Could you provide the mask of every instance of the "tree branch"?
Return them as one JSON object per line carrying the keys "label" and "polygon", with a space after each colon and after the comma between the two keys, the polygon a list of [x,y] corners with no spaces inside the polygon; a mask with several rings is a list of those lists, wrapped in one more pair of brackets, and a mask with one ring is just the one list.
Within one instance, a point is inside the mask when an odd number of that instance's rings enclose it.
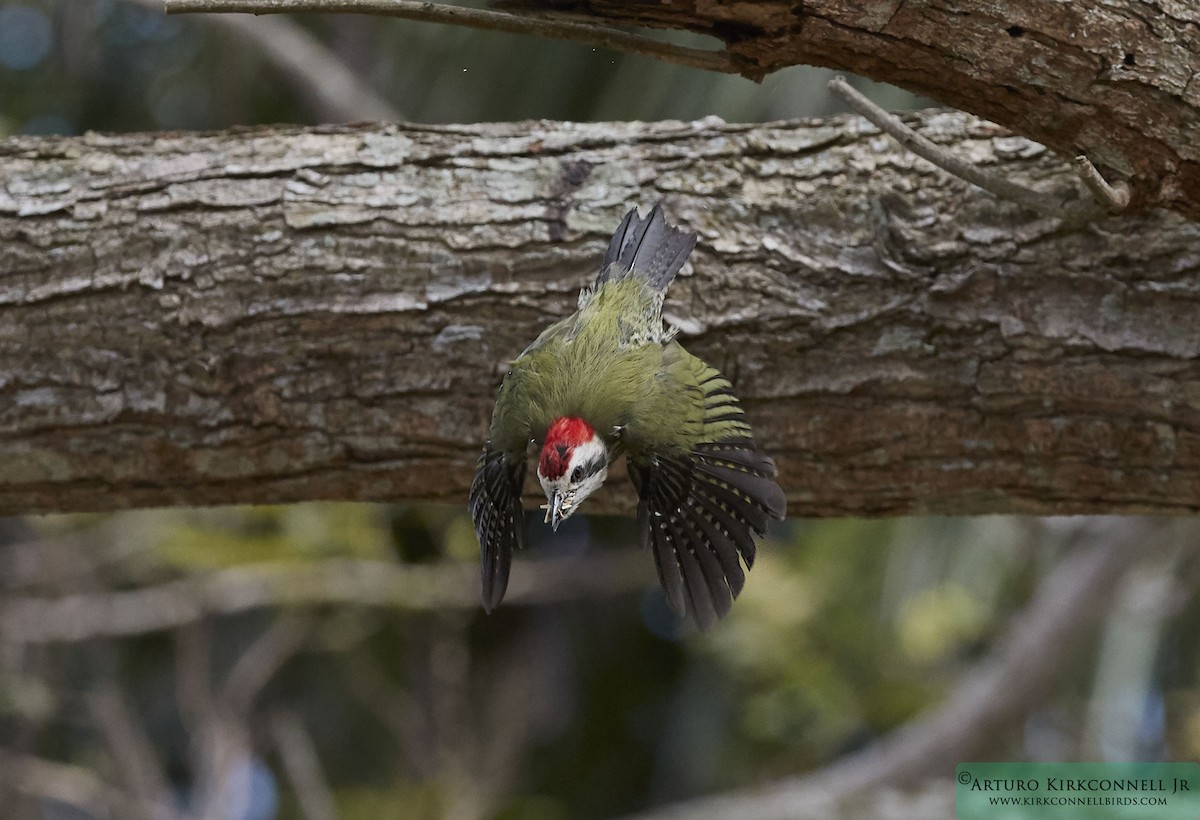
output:
{"label": "tree branch", "polygon": [[111,758],[136,806],[135,812],[146,820],[175,817],[167,781],[155,748],[126,703],[123,695],[113,680],[105,680],[88,696],[88,704],[94,721],[107,746]]}
{"label": "tree branch", "polygon": [[[897,117],[886,112],[855,89],[843,77],[839,76],[830,81],[829,88],[851,108],[918,156],[998,197],[1039,213],[1062,216],[1069,221],[1084,221],[1096,218],[1107,211],[1110,197],[1105,198],[1105,209],[1098,208],[1092,201],[1078,200],[1064,206],[1062,192],[1045,192],[1032,189],[987,172],[928,140],[906,125]],[[1091,169],[1088,186],[1090,190],[1095,190],[1096,181],[1103,182],[1095,168],[1089,165]]]}
{"label": "tree branch", "polygon": [[[22,644],[91,640],[100,637],[120,637],[156,632],[193,624],[210,615],[226,615],[269,607],[307,607],[334,604],[389,607],[412,611],[477,610],[479,605],[477,564],[407,565],[345,559],[298,565],[267,565],[239,567],[133,590],[74,594],[57,597],[15,596],[0,599],[0,637],[5,643]],[[528,570],[514,576],[507,601],[516,605],[570,600],[585,595],[610,595],[642,589],[649,583],[645,555],[630,553],[563,559],[529,559]],[[258,653],[247,660],[232,684],[243,706],[257,693],[257,681],[265,680],[302,634],[291,621],[280,625]],[[206,708],[204,696],[188,692],[187,701]],[[184,676],[192,684],[195,675]]]}
{"label": "tree branch", "polygon": [[[214,28],[231,32],[259,51],[265,60],[272,64],[293,87],[316,120],[338,122],[369,120],[394,120],[402,118],[399,111],[375,91],[340,59],[338,55],[296,22],[283,18],[255,18],[238,15],[225,15],[205,18]],[[162,9],[162,0],[126,0],[141,6]]]}
{"label": "tree branch", "polygon": [[0,782],[7,782],[18,793],[71,806],[82,816],[117,817],[129,815],[131,801],[118,789],[108,784],[88,768],[49,760],[0,748]]}
{"label": "tree branch", "polygon": [[268,628],[240,655],[228,674],[221,691],[221,703],[224,711],[240,722],[248,718],[262,691],[283,665],[301,649],[304,641],[311,633],[311,617],[285,613],[276,618]]}
{"label": "tree branch", "polygon": [[[628,207],[664,198],[671,218],[701,234],[692,269],[673,286],[667,306],[688,348],[730,374],[799,514],[1191,511],[1200,496],[1200,228],[1164,211],[1105,219],[1080,229],[1006,205],[917,160],[855,119],[749,126],[694,122],[261,129],[221,135],[16,137],[0,144],[0,512],[99,510],[148,505],[277,502],[319,498],[464,501],[505,364],[548,324],[572,310],[578,288],[592,278],[610,233]],[[1035,189],[1075,171],[1034,144],[962,114],[928,113],[907,118],[926,138]],[[627,483],[615,481],[590,510],[631,510]]]}
{"label": "tree branch", "polygon": [[335,801],[319,759],[315,745],[299,716],[289,710],[277,709],[271,713],[268,724],[272,741],[281,759],[284,771],[296,795],[299,809],[305,820],[336,820],[337,814]]}
{"label": "tree branch", "polygon": [[[501,0],[497,5],[515,12],[504,18],[504,31],[526,31],[545,25],[544,34],[625,50],[654,42],[634,34],[635,43],[599,42],[594,32],[622,25],[686,30],[723,39],[725,50],[677,55],[660,43],[637,52],[663,59],[720,71],[735,71],[756,80],[784,66],[807,64],[843,70],[896,85],[988,119],[1070,157],[1085,155],[1111,180],[1127,180],[1133,211],[1158,204],[1200,220],[1200,76],[1200,11],[1184,3],[1163,4],[1147,0],[1115,0],[1101,4],[1035,0],[999,5],[983,0],[936,4],[898,0],[856,4],[841,0],[763,0],[753,3],[641,0]],[[284,11],[293,9],[386,13],[412,6],[434,19],[498,14],[402,0],[166,0],[167,9]],[[580,29],[577,37],[551,28],[557,22]]]}
{"label": "tree branch", "polygon": [[573,18],[560,14],[547,15],[528,13],[518,15],[495,10],[477,9],[421,0],[162,0],[168,14],[193,12],[266,14],[308,12],[348,12],[388,16],[419,21],[449,24],[472,28],[532,35],[578,42],[593,46],[656,58],[695,68],[733,73],[738,71],[737,61],[726,52],[692,48],[665,42],[597,23],[585,18]]}
{"label": "tree branch", "polygon": [[1119,181],[1111,185],[1107,182],[1092,163],[1085,156],[1078,156],[1074,161],[1081,180],[1092,193],[1096,200],[1111,213],[1119,213],[1128,207],[1130,199],[1129,187],[1126,183]]}

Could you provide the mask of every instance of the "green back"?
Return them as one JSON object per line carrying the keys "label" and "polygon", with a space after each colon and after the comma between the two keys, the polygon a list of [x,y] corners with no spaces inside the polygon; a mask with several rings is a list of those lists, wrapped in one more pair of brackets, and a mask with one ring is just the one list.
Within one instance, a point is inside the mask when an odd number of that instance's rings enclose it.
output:
{"label": "green back", "polygon": [[568,415],[583,418],[605,437],[614,455],[622,449],[637,461],[661,450],[689,452],[697,443],[733,438],[749,438],[749,429],[724,377],[682,348],[661,325],[661,294],[635,275],[604,281],[594,293],[584,292],[578,312],[546,329],[515,362],[500,391],[492,423],[492,445],[514,459],[523,458],[530,440],[541,436],[555,418]]}

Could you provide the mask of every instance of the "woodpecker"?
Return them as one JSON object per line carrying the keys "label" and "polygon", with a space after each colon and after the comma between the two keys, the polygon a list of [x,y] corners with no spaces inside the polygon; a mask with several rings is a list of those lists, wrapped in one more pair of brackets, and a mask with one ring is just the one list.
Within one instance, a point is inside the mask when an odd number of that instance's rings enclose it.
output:
{"label": "woodpecker", "polygon": [[580,292],[576,313],[548,327],[513,361],[499,391],[485,447],[468,498],[480,546],[483,606],[489,612],[501,602],[507,587],[513,551],[527,543],[521,498],[530,444],[538,451],[536,474],[546,498],[546,521],[555,531],[603,483],[614,460],[622,454],[639,496],[637,525],[642,546],[651,550],[668,603],[681,618],[690,613],[702,631],[729,610],[755,557],[755,535],[764,535],[769,519],[783,520],[787,507],[772,460],[758,450],[731,383],[716,370],[686,351],[661,317],[664,294],[695,246],[697,236],[667,224],[659,201],[645,218],[631,208],[613,235],[595,283]]}

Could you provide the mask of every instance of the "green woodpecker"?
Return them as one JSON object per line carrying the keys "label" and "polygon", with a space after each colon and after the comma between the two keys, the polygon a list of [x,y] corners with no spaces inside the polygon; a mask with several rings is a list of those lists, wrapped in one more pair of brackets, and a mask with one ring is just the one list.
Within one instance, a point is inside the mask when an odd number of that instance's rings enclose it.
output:
{"label": "green woodpecker", "polygon": [[486,446],[470,491],[470,507],[481,548],[483,605],[488,612],[501,602],[507,586],[513,550],[526,542],[521,496],[529,444],[538,448],[537,477],[546,496],[546,521],[555,529],[604,483],[609,466],[622,453],[639,496],[637,523],[643,547],[650,546],[667,600],[680,617],[689,611],[702,630],[726,613],[744,585],[743,561],[749,569],[755,556],[754,534],[763,535],[769,518],[783,519],[786,505],[772,460],[757,450],[742,410],[727,378],[685,350],[674,338],[677,329],[664,326],[661,314],[665,291],[693,250],[697,237],[667,224],[659,202],[644,219],[631,209],[614,233],[594,286],[580,292],[577,312],[547,328],[512,364],[499,391]]}

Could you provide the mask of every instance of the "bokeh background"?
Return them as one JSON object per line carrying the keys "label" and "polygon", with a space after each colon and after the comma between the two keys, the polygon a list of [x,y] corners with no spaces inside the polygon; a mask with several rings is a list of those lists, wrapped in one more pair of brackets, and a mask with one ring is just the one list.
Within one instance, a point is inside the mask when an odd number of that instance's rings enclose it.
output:
{"label": "bokeh background", "polygon": [[[787,521],[764,542],[744,593],[727,619],[705,636],[671,616],[627,519],[575,518],[552,539],[540,525],[514,574],[526,576],[533,602],[485,616],[476,603],[477,546],[464,506],[304,504],[278,507],[161,510],[0,520],[0,816],[19,818],[523,818],[549,820],[637,815],[676,801],[786,782],[807,788],[814,816],[949,817],[954,763],[963,760],[1200,760],[1200,556],[1195,525],[1186,521],[1018,518]],[[757,84],[564,42],[348,15],[163,17],[157,0],[21,0],[0,2],[0,135],[196,129],[386,118],[432,123],[527,119],[613,120],[721,117],[732,122],[825,116],[842,110],[824,88],[831,73],[806,67],[782,71]],[[931,105],[895,88],[853,81],[887,108]],[[851,794],[835,773],[860,775]],[[560,584],[584,573],[590,584]]]}

